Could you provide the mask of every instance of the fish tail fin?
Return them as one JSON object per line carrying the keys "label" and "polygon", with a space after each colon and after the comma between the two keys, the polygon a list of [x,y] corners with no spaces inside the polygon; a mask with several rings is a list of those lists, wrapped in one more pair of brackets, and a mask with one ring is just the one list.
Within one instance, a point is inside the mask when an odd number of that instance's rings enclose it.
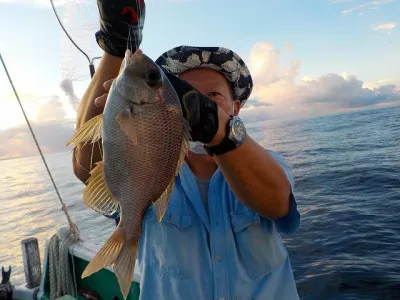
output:
{"label": "fish tail fin", "polygon": [[125,243],[121,250],[121,251],[114,265],[114,271],[117,277],[120,288],[124,299],[126,299],[129,293],[133,278],[134,271],[138,246],[138,241],[132,243]]}
{"label": "fish tail fin", "polygon": [[126,240],[124,231],[118,227],[85,269],[81,277],[84,278],[94,273],[107,266],[114,265],[114,272],[117,277],[121,292],[125,300],[129,293],[132,282],[138,247],[138,242],[136,239],[133,243]]}
{"label": "fish tail fin", "polygon": [[82,274],[81,278],[87,277],[105,267],[112,265],[116,260],[125,242],[125,235],[123,230],[118,226],[111,236],[104,245],[90,262]]}

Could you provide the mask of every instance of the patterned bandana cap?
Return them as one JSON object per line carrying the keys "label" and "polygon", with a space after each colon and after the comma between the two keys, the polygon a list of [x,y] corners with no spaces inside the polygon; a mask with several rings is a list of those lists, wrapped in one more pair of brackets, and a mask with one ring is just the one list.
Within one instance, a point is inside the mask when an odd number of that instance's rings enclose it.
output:
{"label": "patterned bandana cap", "polygon": [[241,101],[241,107],[246,102],[250,95],[253,87],[252,79],[249,71],[243,60],[235,53],[231,50],[220,47],[205,47],[179,46],[168,51],[161,55],[156,61],[159,66],[166,71],[177,75],[188,70],[198,68],[208,68],[220,72],[228,81],[232,88],[234,98]]}

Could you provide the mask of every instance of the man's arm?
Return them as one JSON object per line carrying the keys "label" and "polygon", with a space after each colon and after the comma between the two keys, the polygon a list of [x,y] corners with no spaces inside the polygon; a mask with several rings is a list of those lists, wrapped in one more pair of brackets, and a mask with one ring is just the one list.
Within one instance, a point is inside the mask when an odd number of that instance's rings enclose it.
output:
{"label": "man's arm", "polygon": [[[236,149],[225,154],[216,156],[215,160],[225,177],[232,190],[241,202],[249,208],[256,212],[261,216],[273,219],[279,219],[287,215],[290,207],[290,195],[290,184],[285,173],[276,161],[267,151],[248,136],[245,140],[243,144]],[[199,141],[208,146],[213,146],[219,144],[224,138],[226,134],[226,125],[229,119],[229,115],[212,100],[197,90],[186,81],[174,75],[166,74],[172,84],[180,97],[182,106],[184,109],[184,115],[187,119],[191,129],[191,134],[193,141]]]}
{"label": "man's arm", "polygon": [[[97,115],[101,114],[103,111],[103,105],[96,106],[95,101],[96,98],[102,96],[108,92],[103,85],[106,81],[117,77],[122,62],[122,58],[111,55],[105,52],[100,61],[98,68],[93,77],[80,103],[77,116],[76,129],[78,129],[86,122]],[[101,141],[94,144],[89,143],[84,146],[79,146],[74,149],[73,154],[73,168],[74,174],[85,184],[90,175],[90,171],[95,165],[95,163],[101,160],[100,151]]]}
{"label": "man's arm", "polygon": [[[248,135],[243,144],[234,150],[221,155],[215,156],[215,160],[225,177],[232,190],[241,202],[249,208],[253,210],[261,216],[273,219],[278,219],[284,217],[289,212],[290,194],[290,184],[284,171],[273,157],[262,147],[258,144]],[[220,107],[218,110],[219,128],[217,133],[209,145],[215,145],[221,142],[225,135],[225,130],[229,117]]]}
{"label": "man's arm", "polygon": [[[97,4],[99,11],[100,28],[95,34],[96,41],[99,46],[105,52],[95,73],[81,101],[78,112],[76,125],[77,129],[90,119],[102,113],[106,97],[102,97],[107,91],[106,81],[117,77],[127,47],[131,49],[137,49],[141,43],[142,39],[142,32],[145,19],[145,14],[146,6],[144,1],[128,0],[97,0]],[[73,156],[73,168],[74,174],[85,184],[90,175],[90,171],[101,158],[101,141],[95,144],[80,145],[74,149]],[[136,13],[125,13],[128,7],[130,12]],[[95,101],[99,96],[101,101]]]}

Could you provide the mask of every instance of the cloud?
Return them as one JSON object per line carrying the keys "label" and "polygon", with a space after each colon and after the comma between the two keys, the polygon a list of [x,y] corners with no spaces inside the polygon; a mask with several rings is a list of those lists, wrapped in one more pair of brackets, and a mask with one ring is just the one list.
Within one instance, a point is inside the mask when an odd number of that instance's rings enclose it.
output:
{"label": "cloud", "polygon": [[[0,129],[17,126],[26,123],[25,119],[20,107],[14,94],[10,92],[0,96],[1,99],[0,104]],[[38,95],[35,95],[21,91],[19,92],[19,96],[25,112],[29,120],[36,119],[43,101],[46,101],[50,98],[46,97],[42,97]]]}
{"label": "cloud", "polygon": [[[249,67],[251,70],[253,78],[255,81],[257,86],[281,85],[289,82],[297,76],[301,65],[301,61],[297,60],[290,62],[288,66],[283,65],[280,61],[280,51],[274,47],[272,43],[261,42],[254,45],[251,51],[249,59]],[[264,71],[268,69],[268,72]]]}
{"label": "cloud", "polygon": [[277,110],[283,106],[290,106],[297,94],[295,81],[300,71],[301,64],[300,60],[296,59],[285,64],[281,62],[281,54],[279,50],[274,47],[272,43],[265,42],[261,42],[254,45],[250,52],[248,60],[254,83],[254,87],[252,97],[262,102],[270,104],[271,108]]}
{"label": "cloud", "polygon": [[380,6],[386,4],[394,2],[394,0],[377,0],[373,1],[370,1],[348,9],[342,10],[342,12],[340,12],[344,15],[347,15],[354,12],[358,12],[363,13],[366,9],[373,10],[379,9]]}
{"label": "cloud", "polygon": [[[57,121],[50,121],[52,122],[32,123],[31,125],[43,152],[45,153],[66,151],[70,150],[65,145],[74,132],[74,123],[65,121],[61,122]],[[0,130],[0,139],[2,142],[0,145],[0,159],[38,155],[39,153],[29,130],[27,126],[22,125],[8,130]]]}
{"label": "cloud", "polygon": [[59,100],[59,96],[52,96],[49,101],[45,102],[40,108],[39,112],[36,119],[40,122],[46,122],[53,121],[62,120],[65,118],[66,114],[63,105]]}
{"label": "cloud", "polygon": [[[65,145],[72,135],[75,127],[75,121],[66,119],[65,103],[61,102],[59,96],[54,95],[44,98],[41,102],[36,101],[36,116],[33,116],[27,112],[29,121],[34,133],[37,138],[43,152],[50,152],[69,151]],[[6,158],[38,155],[38,151],[30,131],[25,121],[22,124],[20,123],[11,128],[0,130],[0,140],[2,141],[0,145],[0,159]],[[22,105],[26,106],[26,102]],[[21,115],[23,114],[19,111]]]}
{"label": "cloud", "polygon": [[252,98],[248,100],[243,108],[241,108],[240,115],[242,119],[246,122],[251,122],[260,121],[268,119],[270,119],[270,115],[269,114],[265,108],[271,107],[273,105],[272,104],[261,100]]}
{"label": "cloud", "polygon": [[[24,95],[28,98],[21,99],[31,125],[43,152],[46,153],[66,151],[70,151],[66,144],[73,134],[75,127],[75,120],[67,113],[72,109],[67,97],[55,95],[44,97],[40,97],[37,95]],[[39,153],[30,131],[24,119],[23,119],[21,110],[15,100],[0,103],[0,125],[3,124],[4,129],[0,130],[0,159],[38,155]],[[71,85],[66,81],[61,84],[67,95],[75,95]],[[76,117],[76,111],[72,116]],[[6,122],[2,122],[4,118]]]}
{"label": "cloud", "polygon": [[253,46],[247,59],[254,83],[254,89],[251,98],[240,111],[247,119],[255,118],[254,120],[277,118],[304,117],[354,109],[361,109],[368,106],[389,103],[400,100],[399,86],[395,82],[387,81],[374,85],[370,83],[365,83],[354,75],[329,73],[315,78],[305,76],[299,80],[302,62],[297,59],[285,64],[281,63],[282,55],[271,43],[261,42]]}
{"label": "cloud", "polygon": [[[355,109],[360,109],[377,105],[387,105],[395,102],[400,103],[400,79],[387,79],[375,82],[365,82],[353,75],[329,73],[316,77],[300,76],[301,72],[302,62],[296,58],[288,60],[286,51],[281,51],[269,42],[259,42],[254,45],[248,54],[242,55],[248,64],[254,83],[254,88],[251,97],[241,110],[240,115],[249,122],[280,118],[300,118]],[[56,95],[49,97],[35,98],[37,113],[29,113],[30,117],[35,116],[33,126],[41,144],[46,151],[66,151],[65,144],[72,134],[74,129],[74,121],[65,120],[68,110],[71,109],[68,100]],[[0,149],[0,157],[23,156],[37,154],[36,148],[25,124],[8,130],[0,131],[0,138],[2,142]],[[76,100],[74,88],[69,80],[61,82],[61,87],[67,95]],[[15,118],[19,108],[13,101],[16,113],[10,113],[9,104],[2,117]],[[283,44],[283,49],[288,48]],[[289,53],[291,57],[294,53]],[[0,114],[2,110],[0,105]]]}
{"label": "cloud", "polygon": [[392,79],[383,79],[373,82],[364,82],[363,87],[366,88],[373,90],[374,89],[387,85],[394,85],[398,87],[400,87],[400,78],[396,80]]}
{"label": "cloud", "polygon": [[386,32],[390,33],[391,30],[397,27],[397,23],[395,22],[390,22],[392,23],[388,23],[376,24],[371,26],[374,31]]}
{"label": "cloud", "polygon": [[260,100],[256,99],[250,99],[246,102],[246,106],[247,108],[268,107],[272,105],[271,103],[264,102]]}
{"label": "cloud", "polygon": [[309,80],[303,83],[299,88],[299,95],[304,103],[326,103],[333,104],[338,108],[358,108],[378,104],[384,102],[390,102],[400,100],[400,92],[397,90],[395,85],[385,85],[377,88],[371,89],[363,87],[363,82],[354,76],[342,76],[330,73],[313,80]]}

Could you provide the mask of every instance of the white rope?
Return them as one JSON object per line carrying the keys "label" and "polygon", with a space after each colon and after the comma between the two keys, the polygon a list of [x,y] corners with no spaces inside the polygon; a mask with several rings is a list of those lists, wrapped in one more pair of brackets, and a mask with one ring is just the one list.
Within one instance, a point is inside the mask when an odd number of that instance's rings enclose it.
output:
{"label": "white rope", "polygon": [[[16,89],[1,54],[0,55],[0,59],[6,72],[8,78],[21,109],[35,143],[37,147],[51,181],[62,207],[62,209],[67,219],[69,226],[68,232],[66,232],[61,240],[61,244],[59,246],[57,238],[53,236],[50,248],[50,272],[51,276],[55,276],[55,274],[61,275],[61,280],[53,278],[53,282],[51,282],[51,288],[53,291],[52,295],[66,292],[70,293],[71,289],[69,281],[71,276],[69,267],[68,266],[68,246],[76,242],[81,241],[78,227],[69,215],[67,207],[62,199],[59,191],[51,173],[38,141],[23,107]],[[57,285],[56,291],[54,291],[55,285],[53,286],[55,280]],[[62,271],[56,272],[53,271],[58,269]]]}
{"label": "white rope", "polygon": [[[66,231],[61,231],[57,234],[53,235],[49,243],[49,262],[50,296],[50,300],[56,299],[65,295],[70,295],[77,298],[77,287],[75,275],[75,269],[73,256],[69,252],[69,247],[80,240],[71,230],[64,230]],[[72,265],[69,263],[71,258]]]}

